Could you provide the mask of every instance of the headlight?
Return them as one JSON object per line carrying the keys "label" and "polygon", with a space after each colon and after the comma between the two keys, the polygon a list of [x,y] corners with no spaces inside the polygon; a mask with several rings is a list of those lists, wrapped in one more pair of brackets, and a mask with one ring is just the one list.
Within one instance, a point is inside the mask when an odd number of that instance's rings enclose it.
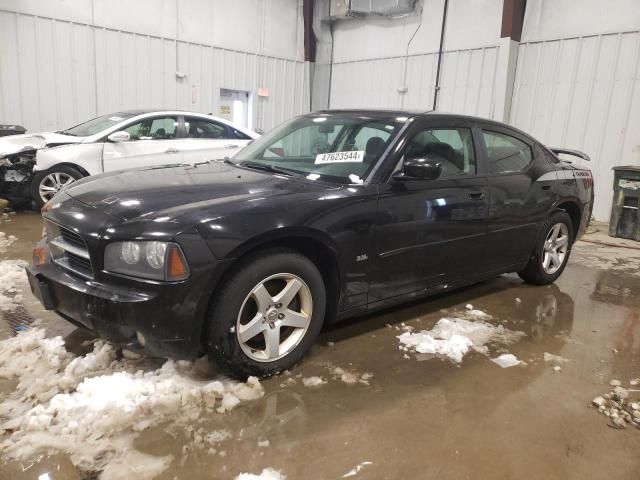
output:
{"label": "headlight", "polygon": [[188,278],[189,270],[185,257],[178,245],[170,242],[148,241],[126,241],[107,244],[104,257],[104,267],[106,271],[147,279],[166,281],[179,281]]}

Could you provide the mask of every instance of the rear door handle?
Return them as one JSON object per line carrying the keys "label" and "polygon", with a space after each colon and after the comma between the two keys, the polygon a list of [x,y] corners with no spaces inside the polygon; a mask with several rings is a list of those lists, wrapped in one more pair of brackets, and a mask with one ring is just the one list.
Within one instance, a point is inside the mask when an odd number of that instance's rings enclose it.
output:
{"label": "rear door handle", "polygon": [[169,148],[164,152],[170,154],[175,153],[179,153],[180,151],[179,149],[173,148]]}
{"label": "rear door handle", "polygon": [[484,192],[471,192],[473,193],[469,193],[469,198],[472,200],[480,200],[484,199],[485,195]]}
{"label": "rear door handle", "polygon": [[239,148],[239,145],[237,144],[229,144],[225,146],[225,148],[232,149]]}

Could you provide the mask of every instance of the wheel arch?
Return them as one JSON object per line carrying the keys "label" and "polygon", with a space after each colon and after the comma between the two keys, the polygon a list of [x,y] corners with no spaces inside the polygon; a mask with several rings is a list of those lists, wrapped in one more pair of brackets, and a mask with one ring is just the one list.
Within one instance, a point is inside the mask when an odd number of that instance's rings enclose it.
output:
{"label": "wheel arch", "polygon": [[90,173],[86,169],[79,165],[71,162],[62,162],[54,164],[45,170],[42,170],[42,172],[48,172],[53,171],[57,168],[61,167],[65,167],[72,168],[80,173],[85,177],[90,176]]}
{"label": "wheel arch", "polygon": [[573,227],[573,236],[574,242],[577,237],[580,230],[582,215],[582,209],[579,200],[576,198],[565,198],[558,201],[554,206],[551,212],[559,210],[566,212],[570,217],[572,221]]}
{"label": "wheel arch", "polygon": [[[232,275],[242,263],[247,256],[266,250],[282,248],[289,249],[309,258],[319,271],[322,276],[325,285],[327,302],[325,314],[325,322],[330,323],[336,317],[341,297],[343,281],[342,277],[343,273],[340,268],[338,249],[334,242],[326,233],[308,228],[281,228],[263,235],[249,239],[229,252],[222,260],[230,260],[217,280],[209,298],[207,312],[212,307],[219,285]],[[208,322],[204,321],[202,332],[203,346],[208,336]]]}

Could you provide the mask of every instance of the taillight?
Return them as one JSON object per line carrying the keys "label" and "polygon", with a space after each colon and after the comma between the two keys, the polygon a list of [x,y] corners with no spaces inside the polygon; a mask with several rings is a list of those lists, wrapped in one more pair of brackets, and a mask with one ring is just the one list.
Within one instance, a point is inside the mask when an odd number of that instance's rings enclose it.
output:
{"label": "taillight", "polygon": [[592,172],[590,170],[586,170],[587,176],[582,177],[583,184],[585,189],[588,189],[593,187],[594,185],[594,181],[592,176]]}

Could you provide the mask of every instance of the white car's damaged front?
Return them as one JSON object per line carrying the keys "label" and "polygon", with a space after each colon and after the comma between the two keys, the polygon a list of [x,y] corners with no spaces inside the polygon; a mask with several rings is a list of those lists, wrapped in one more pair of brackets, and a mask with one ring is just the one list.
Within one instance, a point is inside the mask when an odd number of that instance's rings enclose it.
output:
{"label": "white car's damaged front", "polygon": [[36,160],[36,155],[38,151],[49,146],[65,145],[82,141],[82,137],[75,137],[59,132],[48,132],[43,133],[14,135],[0,138],[0,196],[7,199],[15,207],[26,206],[31,202],[30,185]]}
{"label": "white car's damaged front", "polygon": [[[0,138],[0,195],[8,200],[15,207],[23,207],[31,203],[32,191],[31,184],[35,173],[38,169],[37,164],[37,156],[40,151],[50,151],[58,147],[73,145],[80,145],[87,141],[92,141],[92,136],[98,134],[111,126],[117,125],[130,115],[113,114],[93,119],[65,130],[50,132],[14,135]],[[59,188],[54,191],[54,184],[49,187],[54,194]]]}

